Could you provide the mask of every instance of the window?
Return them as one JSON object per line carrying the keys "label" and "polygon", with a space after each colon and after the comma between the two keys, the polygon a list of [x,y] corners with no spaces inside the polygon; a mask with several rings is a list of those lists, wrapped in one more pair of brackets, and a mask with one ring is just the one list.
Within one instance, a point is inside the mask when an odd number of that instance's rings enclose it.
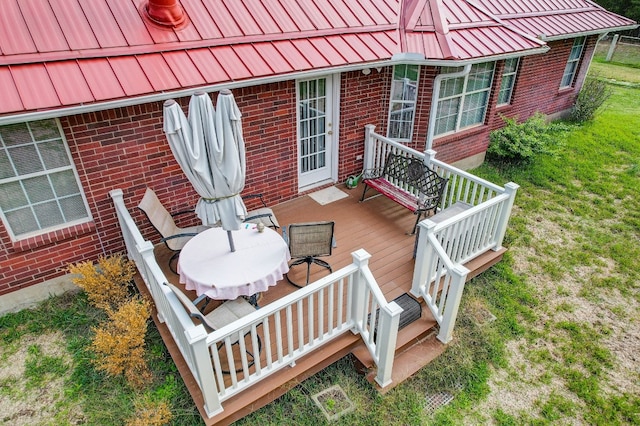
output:
{"label": "window", "polygon": [[[435,135],[440,135],[483,123],[486,111],[494,73],[495,62],[473,64],[469,73],[466,77],[449,78],[441,80],[435,125]],[[461,70],[461,68],[443,67],[441,72],[446,74]]]}
{"label": "window", "polygon": [[518,69],[520,60],[519,56],[518,58],[510,58],[505,61],[504,69],[502,76],[501,84],[498,96],[498,105],[505,105],[510,103]]}
{"label": "window", "polygon": [[572,86],[585,43],[585,37],[580,37],[575,39],[567,62],[563,75],[560,87],[564,88]]}
{"label": "window", "polygon": [[389,118],[387,137],[396,140],[410,140],[412,135],[417,97],[417,86],[419,66],[403,64],[394,66],[393,73],[393,79],[391,89],[391,94]]}
{"label": "window", "polygon": [[67,147],[57,120],[51,119],[39,121],[0,126],[0,212],[5,225],[13,237],[21,238],[86,221],[90,219],[89,210]]}

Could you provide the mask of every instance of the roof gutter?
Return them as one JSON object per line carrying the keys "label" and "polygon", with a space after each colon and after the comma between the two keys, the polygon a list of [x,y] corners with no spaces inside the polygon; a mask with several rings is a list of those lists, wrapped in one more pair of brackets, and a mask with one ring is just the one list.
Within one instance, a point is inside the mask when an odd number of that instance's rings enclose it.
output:
{"label": "roof gutter", "polygon": [[422,54],[410,54],[406,53],[393,55],[390,59],[372,62],[346,65],[333,68],[325,68],[240,81],[234,81],[195,87],[173,91],[156,93],[142,96],[61,108],[0,116],[0,125],[6,125],[67,116],[156,102],[163,102],[170,99],[190,96],[198,91],[203,91],[208,93],[215,92],[225,89],[234,89],[262,84],[274,83],[301,78],[311,78],[325,76],[329,74],[391,66],[398,64],[415,64],[427,66],[449,66],[456,67],[520,56],[525,56],[544,53],[550,49],[546,46],[541,46],[540,48],[489,57],[478,58],[471,60],[446,60],[442,59],[434,60],[426,59]]}
{"label": "roof gutter", "polygon": [[566,39],[570,38],[574,38],[599,34],[605,34],[611,32],[625,31],[629,30],[633,30],[639,27],[639,24],[634,24],[620,27],[616,27],[604,29],[587,31],[575,33],[558,35],[554,36],[548,36],[544,34],[537,35],[539,40],[546,41],[554,41]]}
{"label": "roof gutter", "polygon": [[469,63],[464,66],[463,70],[454,73],[444,74],[440,74],[435,77],[434,80],[431,105],[431,110],[429,116],[429,120],[426,147],[427,150],[431,150],[433,145],[436,118],[438,106],[438,102],[440,89],[440,84],[443,79],[463,77],[467,76],[469,74],[472,64]]}

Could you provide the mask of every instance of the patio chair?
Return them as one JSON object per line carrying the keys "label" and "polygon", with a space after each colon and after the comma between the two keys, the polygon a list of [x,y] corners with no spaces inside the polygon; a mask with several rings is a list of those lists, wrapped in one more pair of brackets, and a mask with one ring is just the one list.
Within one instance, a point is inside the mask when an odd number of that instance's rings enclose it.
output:
{"label": "patio chair", "polygon": [[[207,314],[203,313],[206,303],[202,310],[197,307],[201,302],[210,300],[204,295],[200,296],[196,299],[192,301],[186,294],[173,284],[169,283],[163,283],[170,288],[184,307],[191,318],[196,320],[203,325],[208,334],[232,323],[237,320],[256,311],[256,308],[252,305],[243,297],[239,297],[234,300],[228,300]],[[240,339],[240,333],[236,333],[230,337],[231,341],[231,345],[239,345]],[[249,368],[255,364],[255,357],[253,353],[248,350],[245,351],[250,359],[248,363]],[[261,353],[262,343],[259,335],[257,336],[258,344],[258,353]],[[231,372],[223,369],[221,373],[228,374]],[[242,372],[242,368],[236,370],[237,373]],[[216,348],[220,351],[222,343]],[[246,332],[243,337],[249,334],[251,332]]]}
{"label": "patio chair", "polygon": [[[332,273],[332,269],[329,263],[319,258],[321,256],[330,256],[335,245],[334,232],[334,221],[325,221],[323,222],[313,222],[292,224],[283,229],[283,236],[288,245],[292,259],[289,268],[305,263],[307,264],[306,279],[305,286],[309,283],[311,263],[313,263],[328,269]],[[285,275],[288,281],[293,285],[299,288],[303,288],[303,285],[293,281],[287,272]]]}
{"label": "patio chair", "polygon": [[169,267],[172,272],[177,274],[177,269],[173,266],[174,260],[177,261],[180,252],[186,243],[194,236],[209,228],[201,225],[182,228],[177,226],[173,217],[189,213],[194,214],[193,210],[182,211],[171,214],[167,210],[162,204],[153,190],[149,188],[147,188],[143,197],[137,207],[143,211],[150,222],[156,230],[162,237],[160,241],[165,243],[166,247],[175,253],[169,260]]}
{"label": "patio chair", "polygon": [[254,223],[255,224],[262,223],[266,226],[270,227],[276,230],[279,228],[279,224],[272,209],[267,207],[262,194],[251,194],[242,196],[243,201],[254,198],[259,198],[262,205],[262,207],[248,212],[247,216],[244,220],[244,222]]}

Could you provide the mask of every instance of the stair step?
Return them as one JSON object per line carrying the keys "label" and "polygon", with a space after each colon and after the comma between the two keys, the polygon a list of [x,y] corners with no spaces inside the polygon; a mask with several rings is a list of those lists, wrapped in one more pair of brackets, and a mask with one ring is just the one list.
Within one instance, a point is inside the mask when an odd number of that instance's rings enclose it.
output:
{"label": "stair step", "polygon": [[436,331],[434,329],[428,336],[401,352],[396,354],[394,362],[391,383],[382,389],[375,380],[377,369],[372,369],[366,375],[367,380],[382,394],[385,394],[406,380],[443,353],[447,346],[436,339]]}

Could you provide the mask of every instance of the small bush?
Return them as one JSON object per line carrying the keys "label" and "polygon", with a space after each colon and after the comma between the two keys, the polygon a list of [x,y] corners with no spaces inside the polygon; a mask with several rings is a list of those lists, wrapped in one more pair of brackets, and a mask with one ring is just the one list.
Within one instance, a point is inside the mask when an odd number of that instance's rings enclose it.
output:
{"label": "small bush", "polygon": [[107,257],[101,256],[96,265],[90,262],[82,262],[68,266],[69,272],[78,276],[71,280],[86,292],[90,303],[97,308],[107,310],[115,310],[129,299],[130,290],[132,285],[132,279],[135,273],[135,269],[132,262],[119,255]]}
{"label": "small bush", "polygon": [[100,326],[93,329],[95,336],[91,347],[98,356],[94,361],[97,369],[103,371],[112,376],[124,375],[129,384],[134,388],[140,389],[149,381],[151,376],[144,358],[145,350],[145,337],[149,318],[151,313],[149,302],[139,297],[135,297],[120,306],[117,310],[106,310],[110,319]]}
{"label": "small bush", "polygon": [[166,402],[155,402],[147,400],[141,402],[135,401],[136,412],[133,417],[126,422],[126,426],[160,426],[168,424],[171,420],[173,416]]}
{"label": "small bush", "polygon": [[490,137],[490,143],[487,152],[488,159],[496,160],[500,162],[523,164],[531,162],[535,155],[542,153],[551,153],[550,147],[552,143],[552,137],[550,133],[551,128],[544,115],[539,112],[525,121],[519,124],[515,118],[502,117],[506,124],[503,128],[491,132]]}
{"label": "small bush", "polygon": [[606,82],[601,79],[598,74],[594,74],[586,78],[573,106],[570,115],[570,120],[574,122],[580,123],[592,120],[596,112],[611,95],[612,91]]}

